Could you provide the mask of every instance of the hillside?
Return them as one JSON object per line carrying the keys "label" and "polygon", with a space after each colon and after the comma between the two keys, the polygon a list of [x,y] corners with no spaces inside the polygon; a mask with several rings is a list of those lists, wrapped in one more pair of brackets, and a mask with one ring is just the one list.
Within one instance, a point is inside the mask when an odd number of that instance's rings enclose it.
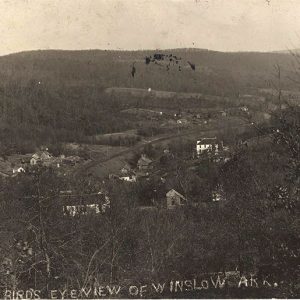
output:
{"label": "hillside", "polygon": [[[106,88],[114,86],[118,87],[151,88],[157,90],[162,90],[186,92],[197,92],[209,94],[233,94],[239,91],[243,92],[258,88],[265,88],[270,86],[269,81],[274,79],[274,64],[281,65],[283,86],[287,89],[293,89],[294,83],[286,78],[293,77],[294,68],[293,66],[294,60],[291,55],[282,53],[257,53],[253,52],[237,53],[225,53],[198,49],[171,49],[160,51],[113,51],[95,50],[73,51],[50,50],[23,52],[0,57],[0,71],[1,85],[14,82],[25,87],[30,82],[36,81],[52,87],[76,87],[80,86]],[[175,54],[180,58],[181,71],[176,64],[167,70],[164,65],[153,64],[145,65],[145,57],[156,53]],[[135,63],[136,72],[134,77],[131,76],[132,63]],[[196,67],[194,72],[189,66],[188,61],[192,62]]]}
{"label": "hillside", "polygon": [[[0,210],[3,230],[2,237],[0,279],[6,298],[12,297],[10,287],[17,286],[16,298],[39,298],[36,292],[51,289],[51,298],[84,298],[83,292],[74,295],[77,287],[91,298],[229,298],[289,298],[299,294],[299,228],[299,146],[300,94],[288,77],[293,75],[292,55],[263,53],[224,53],[200,50],[169,50],[167,56],[148,52],[86,51],[38,51],[15,54],[0,58]],[[276,80],[274,64],[279,64],[281,69],[281,98],[269,80]],[[283,101],[292,97],[296,106],[288,107]],[[138,293],[129,292],[133,286]]]}
{"label": "hillside", "polygon": [[[275,63],[281,66],[281,88],[288,91],[298,88],[290,78],[294,75],[293,57],[289,54],[267,53],[226,53],[197,49],[172,49],[159,52],[151,51],[105,51],[101,50],[73,51],[52,50],[23,52],[0,57],[0,155],[18,152],[29,153],[39,144],[56,145],[60,142],[87,142],[87,136],[137,129],[141,120],[136,116],[126,116],[120,111],[132,108],[179,110],[183,107],[194,111],[205,108],[217,108],[221,111],[235,104],[237,96],[250,94],[255,95],[271,88],[270,79],[276,85]],[[155,53],[168,55],[166,60],[156,61],[146,64],[145,57],[153,57]],[[251,96],[248,100],[243,98],[243,102],[253,106],[255,98]],[[170,65],[170,58],[175,59],[179,61]],[[136,71],[132,77],[133,63]]]}

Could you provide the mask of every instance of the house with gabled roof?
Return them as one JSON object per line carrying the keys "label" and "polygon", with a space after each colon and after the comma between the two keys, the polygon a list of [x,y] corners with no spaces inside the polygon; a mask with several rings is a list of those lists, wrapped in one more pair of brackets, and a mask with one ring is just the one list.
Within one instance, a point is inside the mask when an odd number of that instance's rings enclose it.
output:
{"label": "house with gabled roof", "polygon": [[75,194],[72,194],[72,191],[60,191],[60,196],[63,200],[63,216],[69,216],[73,217],[77,215],[83,215],[102,214],[106,212],[106,210],[110,208],[110,199],[104,190],[97,193],[92,193],[88,195],[85,195],[84,199],[77,199]]}
{"label": "house with gabled roof", "polygon": [[187,203],[187,199],[181,194],[174,189],[171,189],[170,191],[166,193],[167,207],[167,209],[174,209],[177,207],[181,207],[186,205]]}
{"label": "house with gabled roof", "polygon": [[31,158],[30,160],[30,164],[32,165],[36,165],[38,163],[42,163],[46,161],[49,161],[52,157],[52,155],[47,151],[39,151],[35,153],[34,153]]}
{"label": "house with gabled roof", "polygon": [[13,175],[16,175],[20,173],[25,173],[25,169],[22,167],[15,167],[12,169]]}
{"label": "house with gabled roof", "polygon": [[127,163],[125,163],[120,172],[121,172],[122,175],[126,175],[132,173],[132,169],[131,166]]}
{"label": "house with gabled roof", "polygon": [[129,175],[129,174],[125,176],[121,176],[118,178],[122,181],[129,182],[133,183],[137,181],[136,175]]}
{"label": "house with gabled roof", "polygon": [[217,139],[216,137],[211,137],[207,138],[203,138],[197,141],[196,144],[196,151],[198,156],[203,153],[208,152],[206,153],[211,153],[218,154],[219,151],[221,146],[222,146],[222,142],[220,143]]}
{"label": "house with gabled roof", "polygon": [[152,169],[153,166],[152,165],[153,161],[149,158],[145,155],[147,154],[142,154],[140,159],[138,160],[137,165],[138,169],[142,171],[146,171],[150,169]]}

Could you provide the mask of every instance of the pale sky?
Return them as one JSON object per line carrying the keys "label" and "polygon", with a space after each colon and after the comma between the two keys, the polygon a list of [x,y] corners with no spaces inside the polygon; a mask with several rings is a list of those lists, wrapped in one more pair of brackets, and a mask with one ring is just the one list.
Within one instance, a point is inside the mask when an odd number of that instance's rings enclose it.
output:
{"label": "pale sky", "polygon": [[300,0],[0,0],[0,55],[27,50],[46,49],[120,49],[124,50],[133,49],[201,48],[223,51],[265,51],[284,50],[294,48],[300,48]]}

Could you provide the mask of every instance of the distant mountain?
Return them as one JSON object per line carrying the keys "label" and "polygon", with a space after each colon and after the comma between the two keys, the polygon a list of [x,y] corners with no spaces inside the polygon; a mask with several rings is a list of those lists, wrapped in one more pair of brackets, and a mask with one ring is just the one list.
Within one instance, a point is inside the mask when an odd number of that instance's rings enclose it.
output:
{"label": "distant mountain", "polygon": [[[26,86],[30,83],[39,82],[44,85],[50,86],[54,89],[60,87],[97,87],[102,89],[113,86],[143,88],[151,88],[157,90],[162,90],[186,92],[198,92],[210,94],[230,94],[242,91],[248,91],[253,89],[270,87],[270,81],[274,79],[275,72],[274,65],[277,64],[281,66],[282,76],[282,84],[285,89],[295,89],[294,83],[287,77],[293,77],[295,61],[291,54],[278,52],[267,53],[251,52],[237,52],[227,53],[201,49],[171,49],[169,50],[121,51],[87,50],[78,51],[48,50],[21,52],[0,57],[0,86],[13,83],[19,86]],[[179,63],[168,66],[169,61],[145,64],[145,57],[154,55],[156,53],[173,54],[182,59]],[[135,75],[131,76],[133,63],[135,68]],[[192,70],[190,62],[196,67]]]}
{"label": "distant mountain", "polygon": [[290,53],[300,54],[300,48],[296,48],[294,49],[290,49],[284,50],[274,51],[271,53],[286,54],[292,54]]}

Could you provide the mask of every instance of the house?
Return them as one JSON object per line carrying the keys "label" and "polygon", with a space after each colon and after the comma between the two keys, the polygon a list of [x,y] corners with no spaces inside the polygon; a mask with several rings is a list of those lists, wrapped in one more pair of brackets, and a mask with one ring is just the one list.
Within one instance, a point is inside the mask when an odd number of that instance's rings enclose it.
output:
{"label": "house", "polygon": [[32,156],[30,160],[30,164],[32,165],[36,165],[38,163],[42,163],[48,161],[52,158],[52,155],[47,151],[39,151],[32,155]]}
{"label": "house", "polygon": [[166,194],[167,202],[167,209],[173,209],[177,207],[180,207],[186,205],[187,201],[185,197],[181,194],[175,190],[173,189],[172,189]]}
{"label": "house", "polygon": [[110,209],[110,200],[108,196],[102,191],[99,192],[95,195],[91,194],[91,195],[87,197],[93,197],[89,199],[88,200],[87,198],[85,203],[81,203],[79,204],[74,202],[72,191],[71,192],[67,190],[68,191],[60,191],[63,193],[59,196],[64,198],[65,199],[63,207],[63,214],[66,216],[71,216],[73,217],[77,215],[85,215],[98,214],[105,213],[105,212],[109,207]]}
{"label": "house", "polygon": [[218,153],[219,149],[219,144],[216,137],[212,137],[214,138],[204,138],[200,140],[197,141],[196,146],[197,155],[199,156],[201,154],[205,152],[213,152]]}
{"label": "house", "polygon": [[72,190],[61,190],[60,193],[62,195],[71,195],[72,194]]}
{"label": "house", "polygon": [[177,122],[177,124],[181,124],[185,125],[189,123],[188,122],[186,119],[178,119]]}
{"label": "house", "polygon": [[93,214],[97,214],[101,213],[100,205],[98,204],[88,204],[84,205],[70,205],[64,206],[63,212],[65,216],[71,216],[73,217],[77,215],[84,215]]}
{"label": "house", "polygon": [[112,173],[108,175],[108,178],[111,180],[115,180],[119,179],[119,176],[115,174]]}
{"label": "house", "polygon": [[120,171],[120,172],[119,176],[116,176],[116,178],[122,181],[131,182],[136,182],[136,179],[137,177],[135,173],[132,169],[130,165],[127,163],[125,163],[125,164]]}
{"label": "house", "polygon": [[66,165],[74,166],[81,161],[81,158],[78,156],[69,156],[67,157],[66,157],[62,159],[62,163]]}
{"label": "house", "polygon": [[130,165],[126,163],[122,168],[121,170],[121,174],[127,175],[128,174],[132,171]]}
{"label": "house", "polygon": [[15,174],[15,175],[19,173],[25,173],[25,169],[22,167],[16,167],[18,168],[13,168],[13,174]]}
{"label": "house", "polygon": [[134,175],[128,175],[126,176],[122,176],[118,178],[122,181],[131,182],[136,182],[136,176]]}
{"label": "house", "polygon": [[175,113],[174,116],[176,118],[181,118],[182,116],[181,112],[177,112],[179,113]]}
{"label": "house", "polygon": [[160,180],[163,184],[166,183],[166,179],[163,177],[161,177]]}
{"label": "house", "polygon": [[56,158],[53,163],[54,163],[54,166],[55,164],[57,168],[60,168],[62,163],[62,162],[61,158]]}
{"label": "house", "polygon": [[165,148],[163,151],[163,153],[167,155],[168,154],[170,153],[170,149],[169,148]]}
{"label": "house", "polygon": [[30,160],[30,165],[34,166],[34,165],[38,164],[42,165],[46,167],[53,167],[55,166],[59,168],[60,167],[62,162],[62,158],[60,157],[53,157],[49,152],[45,150],[46,151],[39,151],[32,155],[31,159]]}
{"label": "house", "polygon": [[42,161],[42,165],[46,167],[54,167],[54,166],[58,168],[60,167],[61,163],[62,162],[60,158],[56,158],[52,157],[54,158],[44,160]]}
{"label": "house", "polygon": [[242,106],[244,107],[240,107],[240,110],[244,112],[248,112],[248,110],[249,110],[247,106]]}
{"label": "house", "polygon": [[223,193],[223,191],[221,190],[214,190],[212,193],[212,200],[213,202],[224,201],[225,199]]}
{"label": "house", "polygon": [[138,169],[142,171],[148,170],[152,168],[153,167],[152,165],[153,161],[146,156],[145,154],[142,154],[140,159],[138,160],[137,165]]}
{"label": "house", "polygon": [[30,160],[30,165],[36,165],[38,162],[39,161],[38,157],[33,155],[31,159]]}
{"label": "house", "polygon": [[104,195],[104,202],[101,206],[101,209],[104,214],[106,210],[110,208],[110,199],[106,194],[105,196],[102,192],[102,195]]}

